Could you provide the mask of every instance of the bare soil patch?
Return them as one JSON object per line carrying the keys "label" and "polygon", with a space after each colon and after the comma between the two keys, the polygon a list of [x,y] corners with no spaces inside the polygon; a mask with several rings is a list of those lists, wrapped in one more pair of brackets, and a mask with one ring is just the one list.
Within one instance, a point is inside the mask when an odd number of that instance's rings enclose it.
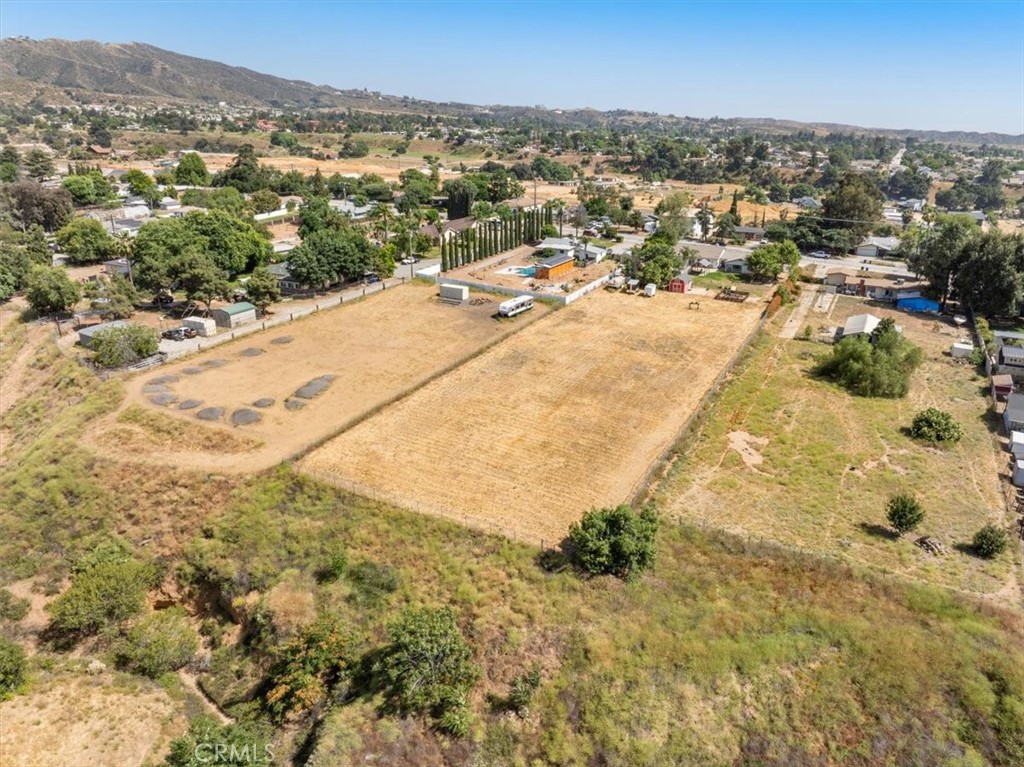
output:
{"label": "bare soil patch", "polygon": [[626,501],[652,462],[668,446],[723,365],[754,326],[764,306],[759,302],[736,305],[708,300],[699,311],[687,310],[689,296],[663,293],[651,299],[599,291],[539,322],[315,450],[300,463],[306,472],[407,507],[531,538],[558,541],[587,508]]}

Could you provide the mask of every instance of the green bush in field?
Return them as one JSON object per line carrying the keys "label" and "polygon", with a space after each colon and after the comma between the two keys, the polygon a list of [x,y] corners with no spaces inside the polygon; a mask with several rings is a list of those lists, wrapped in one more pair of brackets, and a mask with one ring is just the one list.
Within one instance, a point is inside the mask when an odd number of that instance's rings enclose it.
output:
{"label": "green bush in field", "polygon": [[46,608],[51,616],[50,628],[61,635],[86,635],[95,633],[106,626],[134,616],[142,611],[146,594],[154,576],[152,568],[135,560],[102,561],[73,575],[71,586]]}
{"label": "green bush in field", "polygon": [[613,508],[594,509],[585,514],[580,522],[572,524],[568,538],[576,562],[584,571],[593,575],[612,575],[624,579],[653,566],[655,559],[655,539],[658,527],[658,518],[654,508],[648,507],[637,513],[626,504]]}
{"label": "green bush in field", "polygon": [[180,608],[173,608],[153,613],[143,618],[131,627],[117,649],[118,660],[126,669],[151,677],[181,668],[191,660],[198,648],[198,637],[187,619],[185,611]]}
{"label": "green bush in field", "polygon": [[963,432],[962,427],[956,422],[951,414],[933,407],[929,407],[915,415],[910,430],[911,435],[915,438],[932,442],[942,442],[953,444],[957,442],[962,438]]}
{"label": "green bush in field", "polygon": [[26,657],[22,648],[17,644],[0,635],[0,701],[5,700],[22,685],[25,679]]}
{"label": "green bush in field", "polygon": [[1004,529],[991,525],[986,525],[977,531],[973,537],[972,546],[977,555],[987,559],[993,558],[1003,552],[1008,544],[1008,537]]}
{"label": "green bush in field", "polygon": [[401,581],[400,574],[395,568],[370,561],[363,561],[353,566],[348,573],[348,578],[353,584],[353,600],[358,603],[373,605],[380,603],[387,595],[396,591],[401,587]]}
{"label": "green bush in field", "polygon": [[244,765],[254,765],[268,766],[275,763],[271,730],[263,724],[242,720],[234,724],[220,725],[212,717],[202,716],[192,720],[186,734],[172,741],[169,754],[164,763],[167,767],[240,767]]}
{"label": "green bush in field", "polygon": [[920,523],[924,516],[924,512],[916,498],[908,494],[897,494],[889,499],[887,506],[887,517],[890,524],[900,535],[904,534],[912,530]]}
{"label": "green bush in field", "polygon": [[345,573],[348,563],[347,554],[343,548],[336,548],[328,554],[325,562],[318,572],[318,577],[321,582],[332,582],[341,578]]}
{"label": "green bush in field", "polygon": [[15,597],[8,589],[0,589],[0,620],[17,622],[26,616],[30,608],[30,604],[28,599],[20,598]]}
{"label": "green bush in field", "polygon": [[833,348],[831,354],[823,356],[815,366],[814,373],[839,384],[852,394],[867,397],[900,398],[905,397],[909,390],[910,376],[923,360],[922,350],[908,341],[897,332],[891,319],[884,319],[868,338],[863,336],[853,336],[840,340]]}
{"label": "green bush in field", "polygon": [[472,659],[472,652],[458,628],[454,612],[446,607],[437,609],[428,608],[407,610],[389,627],[390,643],[383,648],[374,666],[375,673],[381,681],[391,707],[404,714],[426,714],[434,717],[441,728],[458,737],[468,729],[468,711],[466,707],[466,696],[479,677],[479,669]]}

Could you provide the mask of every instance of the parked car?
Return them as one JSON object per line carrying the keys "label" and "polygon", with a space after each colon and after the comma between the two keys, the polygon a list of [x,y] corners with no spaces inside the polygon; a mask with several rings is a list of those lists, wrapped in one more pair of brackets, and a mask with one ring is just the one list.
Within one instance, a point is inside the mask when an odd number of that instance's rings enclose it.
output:
{"label": "parked car", "polygon": [[410,256],[402,259],[401,264],[406,265],[412,265],[418,262],[416,258]]}
{"label": "parked car", "polygon": [[192,328],[183,326],[163,331],[161,335],[164,339],[178,341],[183,341],[187,339],[195,338],[197,335],[197,331]]}
{"label": "parked car", "polygon": [[822,251],[815,251],[810,254],[810,257],[814,258],[823,259],[829,259],[832,257],[829,253]]}

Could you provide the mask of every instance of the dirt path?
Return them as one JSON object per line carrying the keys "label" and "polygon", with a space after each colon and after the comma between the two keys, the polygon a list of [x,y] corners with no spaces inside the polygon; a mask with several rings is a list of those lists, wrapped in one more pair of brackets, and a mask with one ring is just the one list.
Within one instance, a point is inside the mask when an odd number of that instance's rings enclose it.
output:
{"label": "dirt path", "polygon": [[197,677],[195,674],[183,668],[178,672],[178,676],[185,688],[193,692],[203,703],[208,712],[223,725],[233,724],[236,720],[229,716],[206,694],[198,684]]}
{"label": "dirt path", "polygon": [[791,314],[784,324],[779,334],[780,337],[786,339],[794,339],[797,333],[801,327],[811,307],[814,303],[817,297],[818,293],[817,289],[813,290],[805,289],[802,293],[800,301],[798,305]]}

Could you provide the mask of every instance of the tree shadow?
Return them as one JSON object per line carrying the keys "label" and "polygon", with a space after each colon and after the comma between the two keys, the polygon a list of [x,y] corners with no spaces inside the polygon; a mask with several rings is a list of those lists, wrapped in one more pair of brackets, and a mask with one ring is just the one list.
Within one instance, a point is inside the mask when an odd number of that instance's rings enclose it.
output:
{"label": "tree shadow", "polygon": [[1004,421],[1001,414],[997,413],[993,408],[990,407],[981,414],[978,417],[990,431],[995,434],[1003,434]]}
{"label": "tree shadow", "polygon": [[961,553],[983,561],[989,561],[990,558],[985,557],[980,554],[971,542],[960,542],[953,545],[954,549]]}
{"label": "tree shadow", "polygon": [[571,549],[568,539],[564,539],[554,547],[542,550],[535,558],[535,564],[543,571],[550,574],[557,574],[573,567],[573,561]]}
{"label": "tree shadow", "polygon": [[890,528],[876,523],[861,522],[857,525],[861,530],[870,536],[891,541],[899,540],[900,536]]}

